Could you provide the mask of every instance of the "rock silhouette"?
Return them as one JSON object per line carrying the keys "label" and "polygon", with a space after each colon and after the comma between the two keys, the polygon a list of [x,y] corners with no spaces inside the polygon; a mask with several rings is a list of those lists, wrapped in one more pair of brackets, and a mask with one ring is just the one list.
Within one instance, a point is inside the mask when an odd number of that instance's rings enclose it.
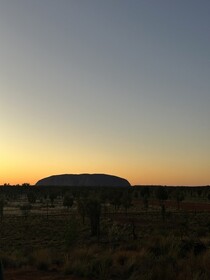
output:
{"label": "rock silhouette", "polygon": [[99,186],[104,187],[129,187],[130,183],[125,179],[117,176],[104,174],[64,174],[60,175],[55,175],[41,179],[35,184],[38,186],[91,186],[95,187]]}

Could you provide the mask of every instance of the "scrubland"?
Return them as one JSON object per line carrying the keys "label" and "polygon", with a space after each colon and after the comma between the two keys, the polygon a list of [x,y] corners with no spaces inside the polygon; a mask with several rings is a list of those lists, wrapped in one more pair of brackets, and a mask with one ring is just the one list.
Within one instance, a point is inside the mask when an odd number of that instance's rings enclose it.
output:
{"label": "scrubland", "polygon": [[189,279],[210,279],[210,236],[209,191],[208,187],[198,189],[150,187],[139,187],[128,189],[80,189],[65,188],[61,190],[57,188],[37,189],[33,187],[29,187],[19,190],[9,188],[1,190],[0,212],[1,216],[0,233],[0,253],[5,279],[57,279],[126,279],[131,280],[174,279],[178,280]]}

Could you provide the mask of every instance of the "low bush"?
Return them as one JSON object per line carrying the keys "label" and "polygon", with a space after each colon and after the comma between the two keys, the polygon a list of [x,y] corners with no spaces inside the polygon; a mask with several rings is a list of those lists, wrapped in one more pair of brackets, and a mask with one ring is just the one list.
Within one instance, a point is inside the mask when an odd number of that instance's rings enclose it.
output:
{"label": "low bush", "polygon": [[43,270],[49,270],[50,267],[52,263],[52,259],[51,252],[47,249],[41,249],[32,253],[32,263],[38,268],[36,269]]}

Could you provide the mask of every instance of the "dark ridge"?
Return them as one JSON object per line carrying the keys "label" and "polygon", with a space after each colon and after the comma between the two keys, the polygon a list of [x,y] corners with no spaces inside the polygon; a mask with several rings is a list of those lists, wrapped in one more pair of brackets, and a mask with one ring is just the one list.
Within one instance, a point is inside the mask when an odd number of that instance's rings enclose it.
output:
{"label": "dark ridge", "polygon": [[130,186],[130,184],[126,179],[118,177],[113,175],[101,174],[64,174],[60,175],[55,175],[41,179],[36,184],[36,186],[72,186],[72,187],[76,186],[81,187],[85,186],[94,187],[126,187]]}

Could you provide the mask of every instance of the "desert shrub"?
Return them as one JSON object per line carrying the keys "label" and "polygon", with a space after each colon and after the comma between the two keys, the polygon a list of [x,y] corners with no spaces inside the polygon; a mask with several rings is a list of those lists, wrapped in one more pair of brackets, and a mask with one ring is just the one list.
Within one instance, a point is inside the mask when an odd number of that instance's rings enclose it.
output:
{"label": "desert shrub", "polygon": [[109,279],[110,268],[112,265],[112,258],[110,254],[111,253],[104,252],[96,246],[91,246],[93,247],[86,247],[72,250],[71,254],[66,255],[63,268],[65,274],[71,274],[80,277],[91,277],[94,279]]}
{"label": "desert shrub", "polygon": [[68,222],[65,232],[64,238],[65,244],[67,250],[75,246],[79,236],[79,226],[78,222],[75,218],[71,217],[71,218]]}
{"label": "desert shrub", "polygon": [[34,204],[36,202],[37,198],[35,193],[31,191],[30,190],[27,194],[28,203],[30,204]]}
{"label": "desert shrub", "polygon": [[209,276],[208,271],[206,271],[204,263],[204,255],[200,255],[196,256],[192,253],[190,253],[186,258],[179,260],[179,271],[177,279],[180,280],[184,279],[203,280],[208,280],[209,278]]}
{"label": "desert shrub", "polygon": [[85,263],[83,263],[79,260],[78,259],[73,261],[68,259],[65,259],[63,269],[64,275],[65,273],[67,275],[72,274],[76,275],[80,277],[85,277],[87,273],[87,267]]}
{"label": "desert shrub", "polygon": [[147,243],[146,246],[151,254],[155,257],[160,257],[166,255],[175,258],[178,256],[179,252],[179,243],[177,239],[172,236],[167,237],[157,236],[153,238],[150,238]]}
{"label": "desert shrub", "polygon": [[180,246],[180,255],[183,257],[185,257],[187,254],[192,253],[195,255],[198,255],[204,253],[207,249],[206,245],[202,242],[199,240],[185,239],[187,240],[182,240]]}
{"label": "desert shrub", "polygon": [[124,224],[124,225],[114,222],[109,226],[108,231],[108,235],[109,241],[110,243],[117,242],[122,241],[120,240],[125,240],[128,236],[130,232],[130,229],[128,225]]}
{"label": "desert shrub", "polygon": [[142,248],[140,244],[141,242],[137,240],[136,242],[136,240],[134,241],[127,242],[123,244],[119,247],[119,249],[129,251],[138,251],[140,250],[141,252]]}
{"label": "desert shrub", "polygon": [[48,270],[50,266],[52,263],[51,252],[47,249],[41,249],[32,253],[32,260],[33,264],[38,268],[36,269],[43,270]]}
{"label": "desert shrub", "polygon": [[78,213],[82,219],[83,224],[85,223],[86,207],[86,201],[87,203],[86,199],[82,198],[78,198],[77,201],[77,209]]}
{"label": "desert shrub", "polygon": [[132,258],[134,258],[134,252],[130,251],[122,250],[120,250],[116,252],[114,256],[115,262],[116,265],[123,266],[127,264],[130,260]]}
{"label": "desert shrub", "polygon": [[62,253],[55,249],[51,249],[51,262],[53,266],[55,266],[59,267],[63,265],[64,261],[64,259],[62,258],[64,258]]}
{"label": "desert shrub", "polygon": [[88,217],[90,221],[91,235],[93,236],[97,236],[99,239],[100,231],[100,227],[101,209],[101,204],[99,200],[96,198],[92,197],[88,199],[86,203],[86,212]]}
{"label": "desert shrub", "polygon": [[72,207],[74,202],[74,198],[68,193],[66,194],[65,195],[63,199],[63,206],[67,207],[68,210]]}
{"label": "desert shrub", "polygon": [[2,222],[3,218],[4,212],[4,207],[6,204],[5,198],[2,196],[0,196],[0,217]]}
{"label": "desert shrub", "polygon": [[65,257],[64,263],[63,270],[65,274],[71,274],[75,275],[79,277],[87,277],[87,276],[89,273],[89,265],[93,255],[87,248],[82,248],[78,249],[74,249],[68,254]]}
{"label": "desert shrub", "polygon": [[206,251],[201,257],[202,268],[205,272],[208,277],[209,280],[210,278],[210,251]]}
{"label": "desert shrub", "polygon": [[135,280],[139,279],[146,280],[157,280],[161,279],[162,280],[167,279],[176,280],[176,262],[174,256],[163,255],[156,257],[147,250],[145,249],[136,251],[119,251],[114,255],[115,263],[115,270],[113,273],[116,279],[124,279]]}
{"label": "desert shrub", "polygon": [[142,260],[143,256],[141,251],[141,253],[135,251],[117,250],[113,255],[113,269],[112,274],[117,280],[117,278],[122,279],[130,279],[130,278],[134,273],[138,274],[140,268],[140,264]]}
{"label": "desert shrub", "polygon": [[129,207],[130,208],[132,205],[132,196],[131,192],[127,191],[124,191],[121,198],[121,205],[124,207],[126,214]]}
{"label": "desert shrub", "polygon": [[21,204],[20,209],[21,211],[23,216],[24,216],[25,219],[28,217],[30,212],[32,208],[31,204],[27,203],[22,205]]}
{"label": "desert shrub", "polygon": [[[112,263],[112,259],[111,255],[106,253],[104,255],[103,253],[97,256],[91,256],[86,263],[83,262],[82,264],[77,262],[77,266],[75,271],[74,272],[75,275],[80,276],[84,276],[92,279],[105,280],[110,279],[111,269]],[[78,269],[79,267],[79,271]],[[82,271],[81,269],[82,267]]]}
{"label": "desert shrub", "polygon": [[7,268],[7,267],[12,268],[20,268],[25,265],[28,264],[29,260],[29,257],[21,252],[22,251],[15,251],[8,254],[2,253],[0,256],[0,258],[2,261],[4,267]]}

